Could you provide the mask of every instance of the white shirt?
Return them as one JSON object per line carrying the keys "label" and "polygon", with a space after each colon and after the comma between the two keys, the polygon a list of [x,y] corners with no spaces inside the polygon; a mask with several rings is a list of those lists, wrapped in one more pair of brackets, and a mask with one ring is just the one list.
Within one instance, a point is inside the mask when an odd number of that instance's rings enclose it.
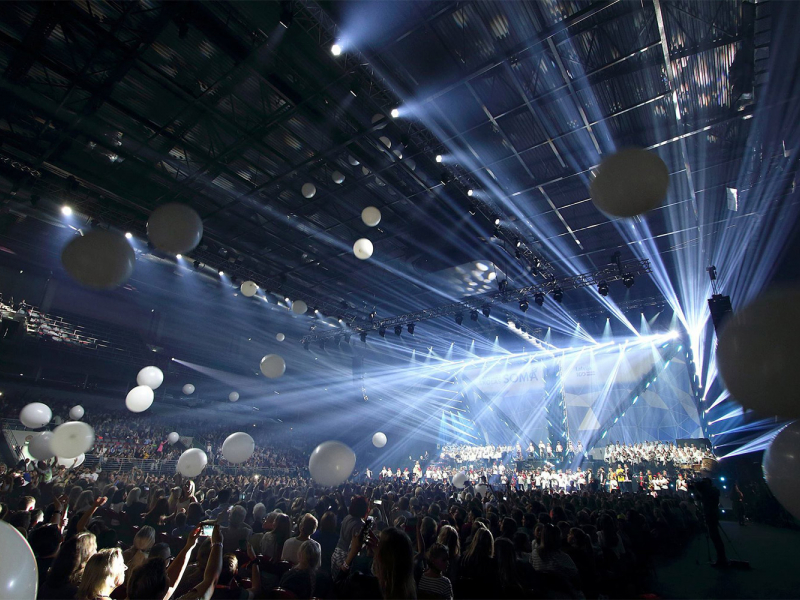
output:
{"label": "white shirt", "polygon": [[[290,562],[296,565],[299,563],[299,556],[300,546],[305,542],[295,537],[293,537],[286,540],[284,544],[282,553],[281,560]],[[318,569],[321,565],[321,545],[316,541],[309,538],[309,541],[318,549],[320,557],[317,564]]]}

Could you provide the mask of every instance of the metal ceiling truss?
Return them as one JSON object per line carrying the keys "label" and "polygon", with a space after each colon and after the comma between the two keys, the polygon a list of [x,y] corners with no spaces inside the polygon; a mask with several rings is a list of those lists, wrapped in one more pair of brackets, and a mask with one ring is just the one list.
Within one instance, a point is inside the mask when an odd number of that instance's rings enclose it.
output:
{"label": "metal ceiling truss", "polygon": [[625,277],[646,275],[653,272],[648,259],[626,261],[619,264],[611,264],[601,269],[586,273],[548,280],[541,283],[510,290],[501,290],[468,297],[456,302],[382,319],[374,319],[367,323],[360,325],[354,323],[349,329],[335,328],[321,332],[313,331],[301,339],[302,344],[334,338],[338,335],[373,332],[399,325],[415,324],[432,319],[460,314],[465,318],[470,311],[480,311],[485,307],[519,301],[525,299],[532,299],[535,294],[547,295],[556,291],[566,292],[577,289],[598,285],[602,282],[609,284],[616,281],[620,281]]}

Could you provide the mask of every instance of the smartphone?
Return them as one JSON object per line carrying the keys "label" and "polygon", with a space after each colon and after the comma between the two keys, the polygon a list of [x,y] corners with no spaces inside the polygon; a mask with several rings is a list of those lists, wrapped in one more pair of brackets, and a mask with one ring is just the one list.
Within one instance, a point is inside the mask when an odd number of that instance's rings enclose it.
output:
{"label": "smartphone", "polygon": [[214,525],[209,524],[206,524],[202,525],[202,530],[201,535],[202,535],[207,537],[212,535],[214,527]]}
{"label": "smartphone", "polygon": [[382,500],[373,500],[373,505],[377,506],[381,506],[382,504]]}

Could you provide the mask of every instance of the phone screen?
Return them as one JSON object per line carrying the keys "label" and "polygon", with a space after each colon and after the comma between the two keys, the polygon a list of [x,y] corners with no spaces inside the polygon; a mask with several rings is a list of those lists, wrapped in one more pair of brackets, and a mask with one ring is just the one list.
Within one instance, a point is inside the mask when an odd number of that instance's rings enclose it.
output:
{"label": "phone screen", "polygon": [[375,500],[374,499],[373,504],[377,506],[381,506],[382,505],[382,501],[380,500]]}
{"label": "phone screen", "polygon": [[214,526],[212,525],[203,525],[202,528],[202,535],[205,536],[211,536],[213,532]]}

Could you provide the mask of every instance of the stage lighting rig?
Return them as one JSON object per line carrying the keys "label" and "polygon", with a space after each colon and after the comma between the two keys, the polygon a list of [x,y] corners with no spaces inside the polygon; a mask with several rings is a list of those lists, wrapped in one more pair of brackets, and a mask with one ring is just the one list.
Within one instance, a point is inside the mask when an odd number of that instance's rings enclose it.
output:
{"label": "stage lighting rig", "polygon": [[521,311],[523,312],[527,312],[529,305],[528,300],[524,298],[520,300],[519,305]]}
{"label": "stage lighting rig", "polygon": [[463,314],[461,313],[457,313],[455,316],[455,321],[458,326],[462,325],[463,321]]}
{"label": "stage lighting rig", "polygon": [[413,323],[409,323],[407,326],[407,332],[411,335],[415,334],[414,333],[415,328],[415,324]]}
{"label": "stage lighting rig", "polygon": [[482,313],[485,318],[489,318],[491,313],[491,309],[488,305],[484,305],[481,310],[482,310]]}
{"label": "stage lighting rig", "polygon": [[362,331],[361,333],[360,331],[360,339],[362,343],[366,343],[367,336],[367,332],[366,331]]}
{"label": "stage lighting rig", "polygon": [[394,332],[396,336],[400,336],[402,333],[402,326],[400,325],[396,325],[394,328]]}
{"label": "stage lighting rig", "polygon": [[386,327],[382,325],[379,328],[378,332],[381,338],[385,338],[386,331]]}
{"label": "stage lighting rig", "polygon": [[598,292],[601,296],[605,297],[608,295],[609,291],[609,287],[607,282],[605,281],[601,281],[598,285]]}
{"label": "stage lighting rig", "polygon": [[631,275],[626,273],[623,277],[622,281],[626,288],[630,289],[634,284],[634,277]]}
{"label": "stage lighting rig", "polygon": [[561,303],[563,300],[563,291],[559,288],[557,288],[553,290],[552,295],[553,293],[553,298],[556,302]]}
{"label": "stage lighting rig", "polygon": [[541,292],[537,292],[534,296],[534,301],[539,307],[543,306],[544,300],[544,296]]}
{"label": "stage lighting rig", "polygon": [[473,309],[470,313],[470,319],[473,321],[477,321],[478,319],[478,311]]}

